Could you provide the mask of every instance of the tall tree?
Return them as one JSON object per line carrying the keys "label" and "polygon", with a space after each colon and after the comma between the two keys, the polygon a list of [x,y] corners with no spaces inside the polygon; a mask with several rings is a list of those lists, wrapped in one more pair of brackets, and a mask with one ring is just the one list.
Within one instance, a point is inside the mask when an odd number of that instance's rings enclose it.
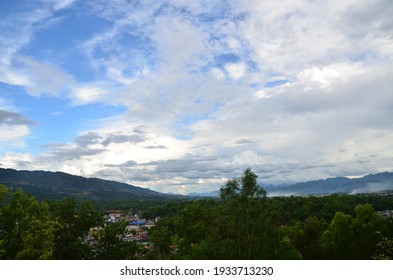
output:
{"label": "tall tree", "polygon": [[157,229],[153,230],[151,234],[149,239],[157,249],[159,256],[157,256],[161,259],[169,259],[171,255],[172,236],[172,232],[168,229],[170,228],[164,226],[159,229]]}
{"label": "tall tree", "polygon": [[328,259],[352,259],[352,245],[353,235],[352,226],[353,218],[349,215],[339,211],[335,215],[328,228],[322,235],[322,247],[324,248],[325,254]]}
{"label": "tall tree", "polygon": [[355,217],[352,224],[352,230],[354,234],[353,239],[353,257],[357,259],[370,259],[376,252],[378,243],[381,242],[383,237],[387,233],[387,228],[384,219],[378,215],[370,204],[366,204],[362,205],[357,205],[355,208]]}
{"label": "tall tree", "polygon": [[352,216],[339,211],[335,216],[328,228],[324,233],[322,237],[322,243],[326,253],[326,258],[337,259],[370,259],[375,256],[378,250],[378,244],[382,245],[383,237],[387,235],[388,231],[386,221],[381,217],[377,215],[371,205],[367,204],[362,205],[360,204],[355,207],[355,217],[353,218]]}
{"label": "tall tree", "polygon": [[298,222],[287,230],[294,245],[301,254],[303,259],[323,259],[324,257],[322,253],[321,243],[321,239],[322,233],[326,230],[327,226],[326,222],[322,218],[318,218],[314,216],[310,216],[310,217],[306,219],[304,223]]}
{"label": "tall tree", "polygon": [[79,203],[73,198],[67,198],[61,201],[52,201],[50,205],[52,213],[54,219],[59,222],[62,226],[57,232],[56,237],[56,246],[54,258],[63,260],[72,259],[82,259],[89,258],[90,252],[90,248],[83,242],[85,238],[89,233],[90,228],[102,225],[103,221],[102,216],[99,212],[94,209],[91,203],[87,201]]}
{"label": "tall tree", "polygon": [[136,259],[141,258],[139,249],[136,243],[132,241],[128,241],[124,238],[127,233],[126,228],[127,222],[119,222],[106,225],[103,229],[99,229],[94,236],[95,241],[92,245],[92,255],[90,256],[92,259],[105,260],[117,260]]}
{"label": "tall tree", "polygon": [[278,208],[278,204],[268,201],[266,197],[266,191],[258,185],[257,180],[258,176],[248,167],[240,178],[231,179],[221,188],[220,193],[223,203],[223,217],[228,223],[229,228],[228,239],[236,242],[237,252],[235,259],[248,259],[277,258],[281,253],[279,248],[283,248],[280,244],[281,240],[280,236]]}

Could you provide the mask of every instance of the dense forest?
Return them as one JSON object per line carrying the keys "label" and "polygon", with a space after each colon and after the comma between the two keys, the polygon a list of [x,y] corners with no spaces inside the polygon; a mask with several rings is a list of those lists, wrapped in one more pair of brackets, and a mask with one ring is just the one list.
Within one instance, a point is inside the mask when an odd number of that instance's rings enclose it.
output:
{"label": "dense forest", "polygon": [[221,199],[205,199],[168,202],[160,205],[145,207],[141,215],[148,219],[162,217],[150,231],[146,242],[135,242],[123,238],[126,234],[126,222],[105,223],[102,212],[96,209],[90,201],[80,202],[70,198],[59,201],[37,201],[35,197],[22,191],[0,186],[0,259],[393,259],[393,218],[380,216],[377,211],[393,209],[393,196],[388,194],[272,197],[267,197],[267,192],[257,184],[257,175],[247,168],[241,177],[228,180],[220,189]]}

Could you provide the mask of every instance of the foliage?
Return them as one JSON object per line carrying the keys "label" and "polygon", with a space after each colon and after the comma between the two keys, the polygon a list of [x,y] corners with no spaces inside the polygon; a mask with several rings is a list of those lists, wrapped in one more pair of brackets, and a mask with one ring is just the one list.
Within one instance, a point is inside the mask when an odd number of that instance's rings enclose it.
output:
{"label": "foliage", "polygon": [[0,210],[0,238],[2,241],[2,259],[51,259],[55,251],[55,235],[60,226],[58,222],[52,219],[48,203],[45,202],[41,203],[37,202],[35,198],[26,194],[20,190],[12,191],[9,189],[5,190],[2,186],[2,206]]}
{"label": "foliage", "polygon": [[323,218],[318,218],[314,216],[310,216],[303,222],[305,223],[298,222],[294,225],[290,227],[286,228],[286,233],[290,240],[292,240],[294,246],[301,254],[303,259],[322,259],[323,257],[322,250],[320,242],[322,233],[326,230],[327,224]]}
{"label": "foliage", "polygon": [[153,230],[150,236],[150,240],[157,250],[158,255],[154,256],[152,255],[154,254],[150,254],[149,258],[168,259],[170,258],[171,254],[171,245],[173,244],[172,239],[172,234],[169,228],[164,226],[165,227],[162,227],[158,230]]}
{"label": "foliage", "polygon": [[331,222],[328,228],[322,235],[322,245],[326,253],[326,257],[332,259],[371,259],[376,252],[378,243],[382,240],[382,238],[387,232],[387,227],[383,218],[377,215],[371,205],[367,204],[362,205],[357,205],[355,208],[355,217],[341,212],[337,212],[334,218]]}
{"label": "foliage", "polygon": [[376,253],[373,257],[373,259],[378,260],[393,260],[393,239],[391,238],[384,237],[377,245],[377,248]]}
{"label": "foliage", "polygon": [[2,186],[0,191],[1,195],[0,222],[0,257],[3,259],[82,259],[88,256],[88,251],[82,241],[91,227],[96,225],[101,219],[101,215],[92,208],[90,203],[77,204],[74,199],[68,199],[58,202],[53,201],[49,202],[39,202],[32,196],[25,193],[20,189],[13,191]]}
{"label": "foliage", "polygon": [[57,231],[56,242],[55,259],[85,259],[90,257],[89,247],[82,242],[85,238],[89,231],[89,229],[103,224],[102,215],[98,212],[94,210],[91,203],[86,201],[78,204],[74,198],[67,198],[61,201],[52,201],[50,205],[52,213],[55,218],[62,226],[61,230]]}
{"label": "foliage", "polygon": [[117,223],[114,223],[107,225],[103,228],[96,231],[94,235],[94,242],[92,245],[90,259],[106,260],[127,259],[136,259],[140,258],[139,253],[138,247],[135,242],[125,240],[126,233],[126,222],[121,222]]}

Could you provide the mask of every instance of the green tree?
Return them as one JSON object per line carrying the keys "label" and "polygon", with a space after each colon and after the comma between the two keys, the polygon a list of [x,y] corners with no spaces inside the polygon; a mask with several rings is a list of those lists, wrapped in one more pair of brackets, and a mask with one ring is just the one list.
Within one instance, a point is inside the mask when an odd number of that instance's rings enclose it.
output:
{"label": "green tree", "polygon": [[54,217],[62,223],[66,227],[66,231],[63,231],[65,235],[74,238],[80,237],[87,233],[90,228],[98,225],[102,225],[103,221],[102,214],[94,209],[90,201],[84,201],[79,203],[73,198],[67,198],[61,201],[55,201],[51,203],[52,210]]}
{"label": "green tree", "polygon": [[334,259],[372,259],[384,245],[387,249],[389,246],[388,242],[384,243],[384,237],[386,237],[389,231],[387,226],[387,222],[381,217],[376,214],[373,208],[370,204],[359,204],[354,208],[355,218],[349,215],[339,211],[334,217],[327,230],[323,233],[322,240],[324,250],[327,258]]}
{"label": "green tree", "polygon": [[353,258],[360,259],[371,259],[373,255],[375,255],[377,248],[377,244],[382,241],[382,237],[386,234],[387,230],[384,219],[378,215],[376,213],[373,208],[370,204],[366,204],[362,205],[357,205],[355,208],[355,218],[352,224],[352,230],[354,234],[353,239]]}
{"label": "green tree", "polygon": [[326,229],[327,225],[324,219],[313,216],[307,218],[304,223],[299,222],[295,225],[291,227],[290,234],[290,238],[297,249],[301,254],[303,259],[311,259],[309,260],[318,259],[323,259],[324,257],[322,253],[321,242],[321,237],[323,233]]}
{"label": "green tree", "polygon": [[34,197],[25,193],[20,189],[15,191],[8,189],[6,193],[3,186],[1,189],[1,195],[3,202],[0,212],[0,240],[2,240],[2,258],[7,259],[52,259],[55,249],[55,233],[60,226],[58,222],[52,220],[51,214],[49,206],[46,202],[39,203]]}
{"label": "green tree", "polygon": [[3,198],[7,195],[8,191],[7,187],[1,184],[0,185],[0,223],[0,259],[2,259],[3,255],[5,255],[4,241],[1,239],[5,238],[2,236],[4,235],[3,233],[2,214],[2,210]]}
{"label": "green tree", "polygon": [[325,252],[325,256],[330,259],[352,259],[352,242],[353,238],[352,223],[353,220],[351,216],[339,211],[335,215],[328,228],[322,235],[322,246]]}
{"label": "green tree", "polygon": [[88,258],[90,253],[90,248],[83,242],[85,237],[88,233],[90,228],[96,226],[102,219],[100,214],[92,208],[91,203],[87,202],[79,204],[73,199],[66,199],[62,201],[39,202],[32,196],[23,192],[21,189],[14,190],[8,189],[4,186],[0,186],[0,257],[4,259],[79,259]]}
{"label": "green tree", "polygon": [[55,234],[57,230],[60,226],[57,222],[48,220],[44,221],[33,216],[34,217],[28,217],[29,221],[28,226],[21,234],[22,250],[17,253],[16,259],[30,259],[34,260],[43,259],[53,259],[54,252],[55,248]]}
{"label": "green tree", "polygon": [[0,203],[2,203],[3,198],[9,193],[8,189],[5,185],[1,184],[0,185]]}
{"label": "green tree", "polygon": [[120,222],[118,223],[112,223],[107,225],[102,229],[98,230],[94,236],[95,241],[92,245],[92,254],[90,258],[100,260],[118,260],[137,259],[141,258],[140,250],[135,242],[125,240],[127,222]]}
{"label": "green tree", "polygon": [[235,242],[237,251],[233,257],[237,259],[252,259],[279,258],[284,255],[281,249],[288,245],[280,235],[279,222],[280,220],[279,211],[280,204],[267,200],[266,195],[266,191],[258,185],[257,180],[258,176],[247,167],[240,178],[231,179],[221,188],[222,208],[222,218],[226,222],[224,235],[229,242],[230,246],[234,246],[230,243]]}
{"label": "green tree", "polygon": [[266,198],[266,192],[263,188],[258,185],[257,180],[258,176],[253,172],[248,167],[243,173],[242,177],[228,180],[226,184],[220,189],[220,195],[223,200],[226,200],[232,198],[241,198],[247,202],[251,199],[255,198],[257,199]]}
{"label": "green tree", "polygon": [[220,227],[218,220],[220,216],[217,205],[214,201],[209,200],[207,201],[194,201],[185,206],[183,210],[181,210],[174,221],[175,225],[175,230],[177,234],[177,239],[178,252],[175,257],[182,259],[218,259],[221,251],[219,248],[221,243],[221,236],[218,236],[218,231]]}
{"label": "green tree", "polygon": [[158,230],[157,229],[153,230],[153,231],[150,236],[149,239],[157,249],[159,254],[159,258],[162,259],[169,259],[171,255],[171,247],[173,243],[172,240],[172,233],[168,227],[163,227]]}
{"label": "green tree", "polygon": [[384,237],[380,242],[379,241],[376,247],[376,252],[372,258],[376,260],[393,260],[393,239],[388,238]]}
{"label": "green tree", "polygon": [[73,198],[67,198],[61,201],[52,201],[50,205],[53,217],[57,221],[61,224],[61,226],[56,233],[56,246],[54,258],[63,260],[74,259],[85,259],[90,257],[90,247],[83,242],[85,238],[89,233],[90,228],[102,225],[103,223],[102,215],[92,207],[91,202],[87,201],[79,203]]}
{"label": "green tree", "polygon": [[2,244],[4,244],[3,240],[0,240],[0,259],[2,259],[2,257],[5,253],[4,245]]}

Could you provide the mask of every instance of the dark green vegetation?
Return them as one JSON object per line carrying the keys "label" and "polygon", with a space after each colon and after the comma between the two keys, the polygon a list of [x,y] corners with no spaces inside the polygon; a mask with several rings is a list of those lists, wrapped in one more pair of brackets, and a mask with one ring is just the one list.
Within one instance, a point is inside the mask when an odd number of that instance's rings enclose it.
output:
{"label": "dark green vegetation", "polygon": [[99,223],[101,215],[94,211],[89,202],[78,205],[73,199],[66,199],[60,202],[39,202],[32,196],[24,193],[21,189],[14,191],[5,187],[4,185],[0,185],[0,200],[1,204],[0,215],[0,257],[3,259],[62,259],[83,258],[86,247],[80,241],[89,229]]}
{"label": "dark green vegetation", "polygon": [[[221,198],[183,201],[177,200],[146,208],[143,214],[145,218],[161,217],[160,222],[150,231],[148,244],[124,240],[126,223],[114,223],[103,227],[102,214],[95,210],[91,202],[83,201],[67,198],[60,201],[40,201],[20,190],[15,190],[0,186],[0,259],[393,259],[393,219],[380,217],[375,211],[393,209],[393,196],[376,194],[315,196],[301,197],[266,197],[266,191],[257,184],[257,175],[247,168],[241,178],[231,179],[220,189]],[[90,231],[91,228],[102,226],[102,230]]]}

